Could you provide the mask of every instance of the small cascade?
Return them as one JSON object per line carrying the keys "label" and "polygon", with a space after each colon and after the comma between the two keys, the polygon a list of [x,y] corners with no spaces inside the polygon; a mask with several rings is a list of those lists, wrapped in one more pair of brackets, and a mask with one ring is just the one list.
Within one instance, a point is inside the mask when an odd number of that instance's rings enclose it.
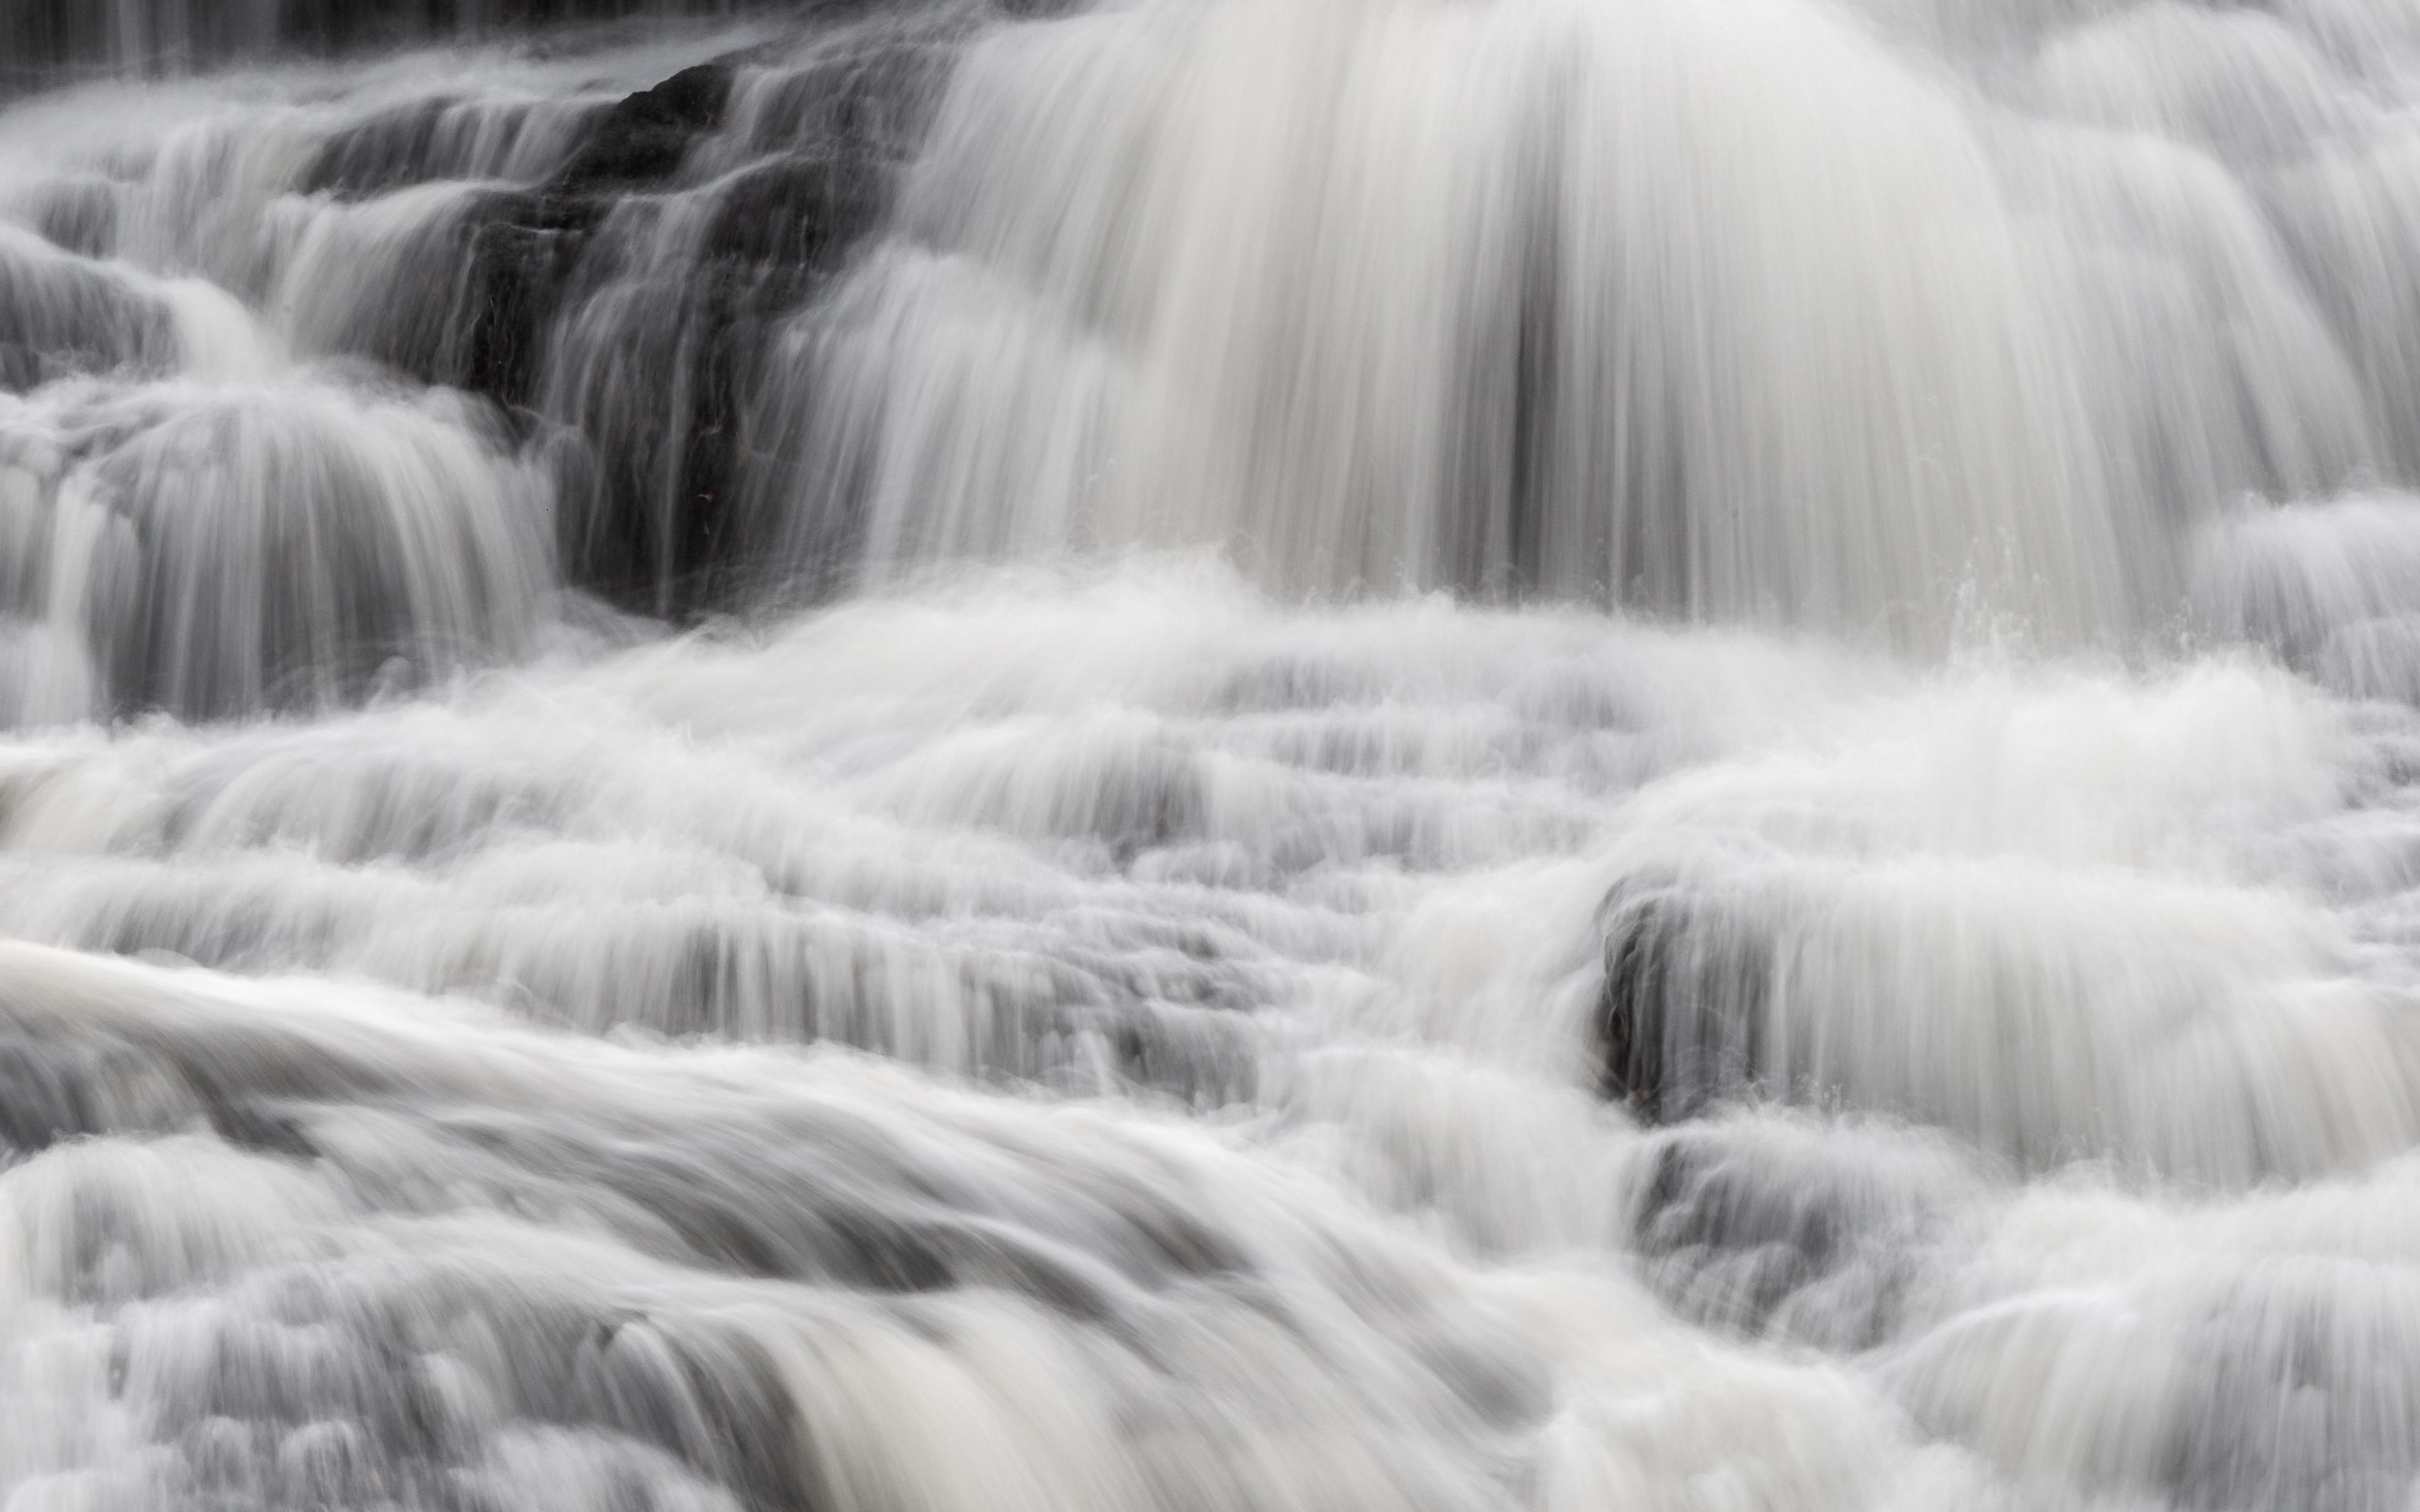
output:
{"label": "small cascade", "polygon": [[883,8],[641,0],[31,0],[0,18],[0,1502],[11,1512],[219,1508],[584,1512],[2411,1512],[2420,1492],[2420,15],[2407,0],[924,0]]}

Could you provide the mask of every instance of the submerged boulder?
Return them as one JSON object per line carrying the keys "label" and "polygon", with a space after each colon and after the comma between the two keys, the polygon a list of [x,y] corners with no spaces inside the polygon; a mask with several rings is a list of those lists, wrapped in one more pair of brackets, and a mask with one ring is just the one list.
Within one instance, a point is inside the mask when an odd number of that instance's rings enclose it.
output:
{"label": "submerged boulder", "polygon": [[1768,943],[1714,902],[1674,889],[1618,890],[1606,905],[1605,977],[1596,1022],[1602,1090],[1651,1123],[1687,1118],[1715,1100],[1751,1091],[1760,1071],[1771,963]]}
{"label": "submerged boulder", "polygon": [[[558,164],[537,181],[454,196],[395,277],[438,294],[436,311],[388,313],[330,347],[374,358],[418,378],[489,396],[529,430],[555,425],[566,509],[559,539],[570,579],[624,608],[674,617],[735,601],[746,590],[746,547],[734,517],[750,455],[745,435],[768,335],[830,281],[880,217],[922,109],[892,97],[927,88],[935,77],[929,47],[912,43],[790,67],[768,65],[746,76],[756,129],[693,163],[699,144],[734,127],[744,60],[736,55],[699,65],[584,115],[566,141],[558,116],[544,146]],[[305,182],[341,200],[386,195],[471,170],[458,160],[461,101],[441,99],[385,113],[329,140]]]}
{"label": "submerged boulder", "polygon": [[1631,1204],[1631,1241],[1646,1280],[1678,1313],[1709,1326],[1837,1350],[1865,1350],[1886,1340],[1900,1324],[1924,1245],[1980,1179],[1939,1144],[1886,1130],[1817,1125],[1799,1117],[1761,1115],[1697,1125],[1661,1135]]}
{"label": "submerged boulder", "polygon": [[29,235],[0,227],[0,349],[8,353],[0,369],[7,389],[23,390],[63,376],[127,369],[156,372],[171,367],[178,356],[178,337],[168,306],[111,270],[65,254]]}

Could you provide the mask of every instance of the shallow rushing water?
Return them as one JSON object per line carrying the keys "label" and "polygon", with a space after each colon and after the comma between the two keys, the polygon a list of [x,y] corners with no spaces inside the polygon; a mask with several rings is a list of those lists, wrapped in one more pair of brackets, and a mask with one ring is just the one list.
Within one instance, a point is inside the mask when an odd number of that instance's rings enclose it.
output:
{"label": "shallow rushing water", "polygon": [[1150,0],[1047,13],[938,8],[673,22],[365,8],[359,36],[295,12],[123,6],[108,27],[17,26],[0,154],[0,1486],[7,1507],[1931,1509],[2408,1509],[2420,1484],[2420,19],[2402,5],[1807,4],[1807,0]]}

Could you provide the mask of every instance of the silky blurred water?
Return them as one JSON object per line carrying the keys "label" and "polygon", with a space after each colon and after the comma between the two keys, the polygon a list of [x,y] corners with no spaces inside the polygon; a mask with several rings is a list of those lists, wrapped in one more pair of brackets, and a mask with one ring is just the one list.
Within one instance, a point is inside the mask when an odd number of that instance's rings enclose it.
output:
{"label": "silky blurred water", "polygon": [[840,1509],[2404,1512],[2420,1504],[2420,12],[2403,0],[1123,0],[1066,7],[242,6],[36,3],[0,32],[0,1508]]}

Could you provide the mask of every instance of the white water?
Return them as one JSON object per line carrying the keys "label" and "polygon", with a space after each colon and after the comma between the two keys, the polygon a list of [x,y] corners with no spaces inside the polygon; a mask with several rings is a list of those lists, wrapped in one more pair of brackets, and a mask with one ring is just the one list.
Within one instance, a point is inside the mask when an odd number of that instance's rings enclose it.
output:
{"label": "white water", "polygon": [[2092,636],[2165,612],[2179,588],[2176,541],[2247,491],[2286,498],[2412,470],[2415,306],[2405,285],[2420,225],[2409,77],[2417,23],[2403,6],[2342,7],[2304,23],[2170,4],[2115,8],[2006,51],[1885,31],[1874,18],[1804,0],[1536,0],[1495,7],[1236,0],[1216,5],[1127,5],[987,37],[970,53],[905,192],[899,232],[832,304],[804,316],[793,363],[843,393],[811,434],[827,462],[781,497],[781,517],[812,532],[832,513],[816,491],[832,471],[863,492],[865,576],[881,582],[895,563],[1063,546],[1218,541],[1278,587],[1517,584],[1673,610],[1938,641],[1961,585],[1980,584],[2055,637]]}
{"label": "white water", "polygon": [[[2223,6],[1964,0],[1133,0],[1041,16],[957,8],[603,32],[51,90],[0,116],[0,1508],[1384,1509],[2403,1512],[2420,1504],[2420,20],[2401,0]],[[623,97],[737,54],[730,88],[662,152],[600,150]]]}

